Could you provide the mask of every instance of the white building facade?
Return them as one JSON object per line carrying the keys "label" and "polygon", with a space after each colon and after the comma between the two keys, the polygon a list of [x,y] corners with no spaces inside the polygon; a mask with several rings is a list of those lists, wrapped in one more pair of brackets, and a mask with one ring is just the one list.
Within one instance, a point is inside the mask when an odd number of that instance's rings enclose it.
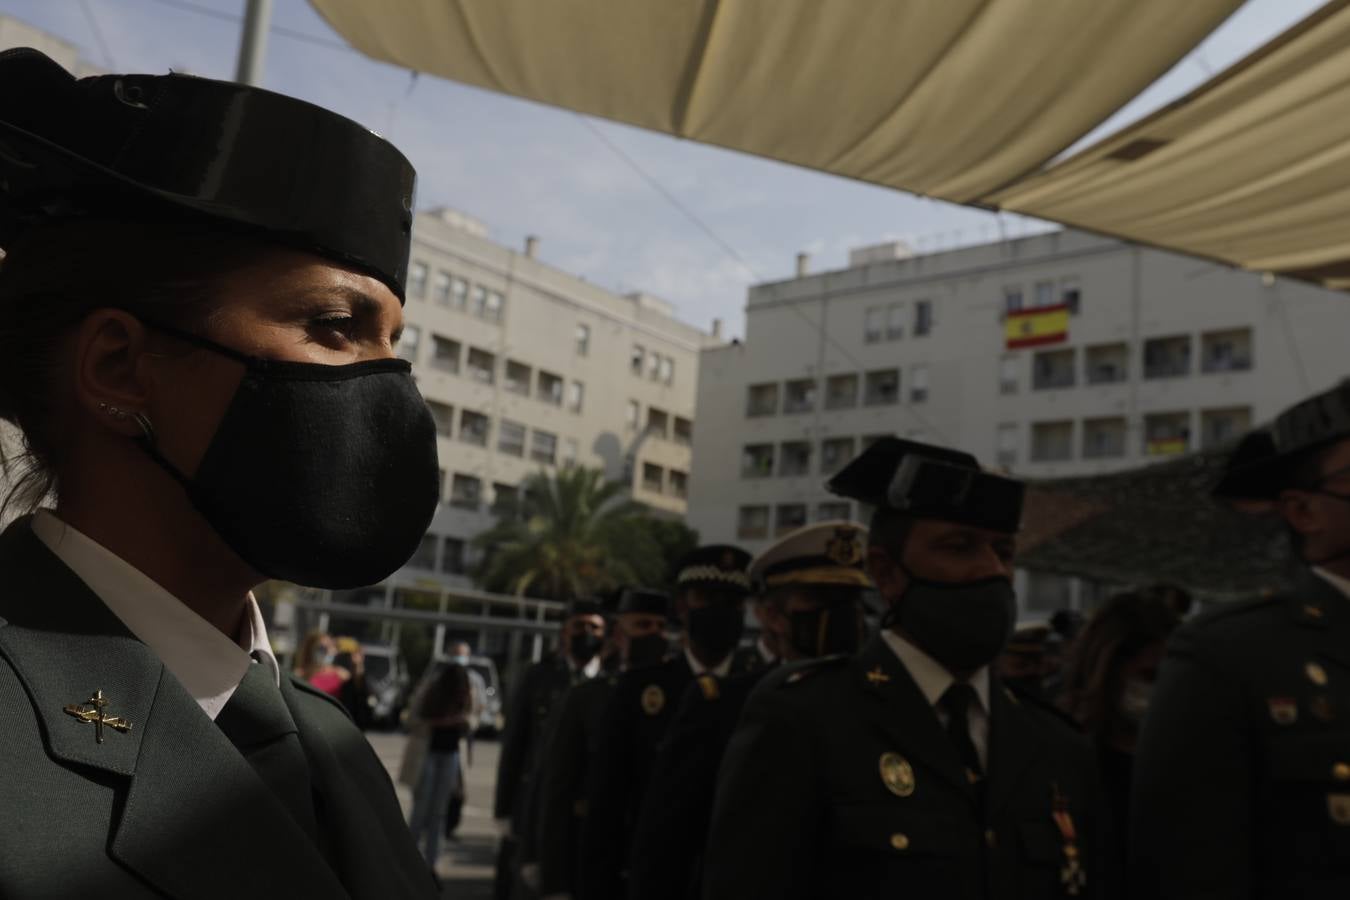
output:
{"label": "white building facade", "polygon": [[[756,551],[781,533],[813,520],[860,516],[860,509],[825,492],[825,480],[877,436],[891,434],[953,446],[973,453],[987,466],[1034,478],[1107,473],[1223,442],[1272,417],[1286,405],[1350,375],[1350,295],[1072,231],[1059,232],[912,258],[899,247],[855,253],[850,268],[756,286],[749,291],[745,343],[705,350],[701,363],[689,522],[705,540],[728,540]],[[1037,575],[1023,585],[1029,614],[1082,605],[1082,585]],[[1040,342],[1020,348],[1023,327]]]}

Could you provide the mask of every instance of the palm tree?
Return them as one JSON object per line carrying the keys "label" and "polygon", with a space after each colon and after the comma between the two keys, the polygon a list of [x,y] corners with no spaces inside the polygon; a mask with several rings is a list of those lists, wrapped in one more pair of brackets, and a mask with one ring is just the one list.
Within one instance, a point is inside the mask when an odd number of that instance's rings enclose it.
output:
{"label": "palm tree", "polygon": [[628,498],[625,484],[606,481],[602,470],[574,466],[551,475],[540,471],[522,483],[520,506],[474,540],[487,554],[477,580],[482,588],[498,592],[566,601],[607,591],[626,584],[648,583],[662,577],[665,564],[662,545],[654,538],[646,508]]}

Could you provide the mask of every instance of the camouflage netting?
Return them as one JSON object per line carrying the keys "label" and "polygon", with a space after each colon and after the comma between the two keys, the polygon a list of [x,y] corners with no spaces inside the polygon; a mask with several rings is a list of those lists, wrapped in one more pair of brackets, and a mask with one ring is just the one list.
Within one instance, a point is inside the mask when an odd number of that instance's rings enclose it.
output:
{"label": "camouflage netting", "polygon": [[1209,497],[1231,449],[1231,445],[1111,475],[1032,481],[1026,503],[1019,565],[1029,569],[1119,584],[1169,582],[1181,585],[1204,599],[1219,600],[1283,589],[1292,575],[1290,544],[1278,518],[1272,515],[1238,511]]}

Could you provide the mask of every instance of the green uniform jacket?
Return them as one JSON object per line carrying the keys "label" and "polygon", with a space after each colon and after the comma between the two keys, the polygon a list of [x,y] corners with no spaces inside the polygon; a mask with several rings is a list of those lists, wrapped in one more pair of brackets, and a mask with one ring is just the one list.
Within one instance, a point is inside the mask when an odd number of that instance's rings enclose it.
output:
{"label": "green uniform jacket", "polygon": [[494,814],[496,818],[511,818],[517,835],[523,834],[525,814],[529,804],[530,778],[541,750],[547,720],[555,705],[575,679],[565,661],[557,655],[530,665],[523,676],[511,702],[502,737],[495,791]]}
{"label": "green uniform jacket", "polygon": [[[33,535],[26,519],[0,535],[0,824],[0,896],[24,899],[86,897],[206,900],[247,897],[434,898],[434,880],[409,838],[389,777],[367,742],[335,700],[285,676],[280,685],[311,769],[321,847],[298,827],[245,759],[146,645],[137,640],[90,590]],[[83,703],[97,689],[108,699],[106,712],[132,724],[127,734],[105,728],[104,744],[96,744],[94,728],[63,712],[65,705]]]}
{"label": "green uniform jacket", "polygon": [[1141,899],[1305,900],[1350,897],[1350,599],[1308,571],[1289,595],[1231,604],[1206,613],[1173,635],[1137,748],[1133,791],[1131,894]]}
{"label": "green uniform jacket", "polygon": [[1101,895],[1101,800],[1094,756],[1089,743],[1045,711],[1018,704],[995,679],[991,692],[987,803],[984,811],[936,714],[892,650],[877,636],[856,657],[833,657],[785,666],[767,675],[749,698],[722,765],[706,854],[704,896],[708,900],[835,898],[905,900],[1036,900],[1074,896],[1064,884],[1066,843],[1053,817],[1056,790],[1068,807],[1086,880],[1076,897]]}

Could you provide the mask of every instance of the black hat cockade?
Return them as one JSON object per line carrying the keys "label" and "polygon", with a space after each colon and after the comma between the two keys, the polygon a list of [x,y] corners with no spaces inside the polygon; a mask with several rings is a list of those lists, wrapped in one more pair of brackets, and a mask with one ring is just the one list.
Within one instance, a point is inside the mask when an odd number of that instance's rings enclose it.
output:
{"label": "black hat cockade", "polygon": [[415,185],[414,167],[392,144],[352,120],[306,102],[254,87],[184,75],[107,75],[77,79],[45,55],[28,47],[0,52],[0,247],[8,247],[26,229],[42,223],[91,217],[159,221],[205,221],[332,259],[376,276],[403,301],[408,266]]}
{"label": "black hat cockade", "polygon": [[710,545],[699,547],[682,557],[676,566],[675,583],[680,588],[700,587],[746,594],[751,593],[751,581],[747,570],[752,559],[751,554],[741,548],[729,545]]}
{"label": "black hat cockade", "polygon": [[632,587],[623,589],[620,595],[617,614],[634,613],[668,616],[671,604],[669,596],[662,592],[645,588]]}
{"label": "black hat cockade", "polygon": [[920,518],[938,519],[1011,534],[1019,530],[1025,486],[1022,482],[982,471],[975,457],[963,452],[893,437],[884,437],[875,442],[849,463],[827,483],[827,489],[837,495],[857,500],[880,509],[887,509]]}
{"label": "black hat cockade", "polygon": [[1228,459],[1224,473],[1212,493],[1218,498],[1236,501],[1274,501],[1282,490],[1304,486],[1295,483],[1295,470],[1305,455],[1337,441],[1350,438],[1350,379],[1335,387],[1295,404],[1281,413],[1269,427],[1248,433],[1238,444]]}

